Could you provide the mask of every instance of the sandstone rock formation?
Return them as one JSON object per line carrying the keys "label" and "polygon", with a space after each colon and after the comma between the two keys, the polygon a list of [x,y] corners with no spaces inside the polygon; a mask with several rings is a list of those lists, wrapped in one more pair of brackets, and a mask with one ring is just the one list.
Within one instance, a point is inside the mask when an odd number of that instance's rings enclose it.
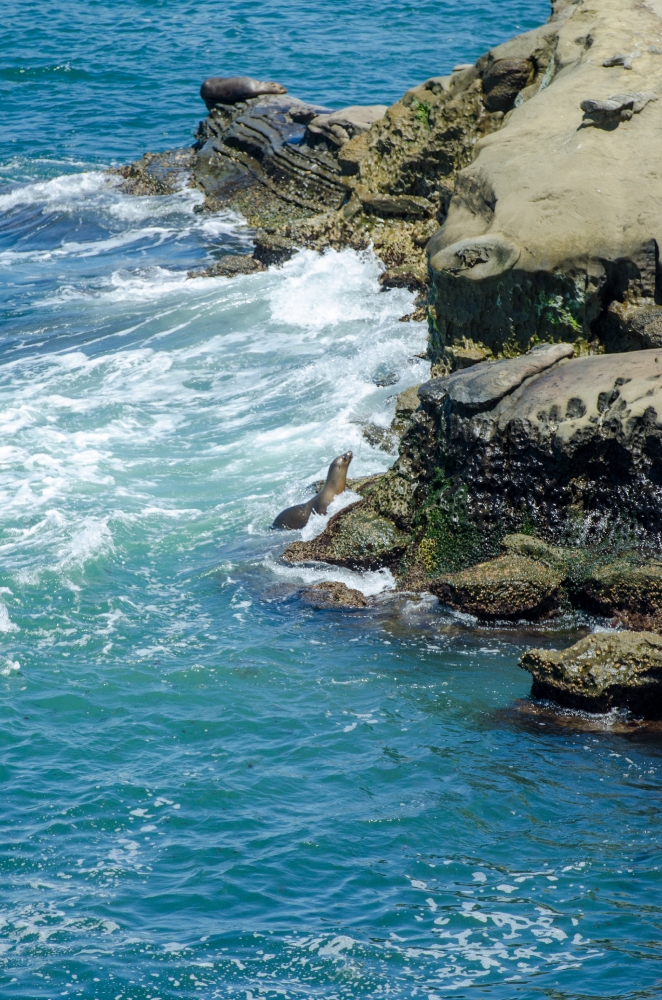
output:
{"label": "sandstone rock formation", "polygon": [[633,633],[593,633],[567,649],[561,651],[534,649],[528,651],[520,658],[520,666],[533,675],[532,694],[534,698],[547,698],[569,707],[603,713],[614,707],[624,706],[645,717],[659,718],[662,714],[662,636],[645,632]]}
{"label": "sandstone rock formation", "polygon": [[[303,247],[372,247],[385,264],[382,287],[407,287],[420,295],[410,319],[428,313],[433,378],[419,390],[420,406],[402,413],[399,427],[381,431],[387,448],[402,434],[398,460],[386,474],[361,488],[362,500],[334,516],[318,539],[289,546],[285,560],[319,560],[360,568],[391,567],[402,586],[435,589],[444,600],[488,617],[547,614],[563,601],[613,616],[629,626],[659,629],[662,619],[657,558],[662,537],[662,274],[659,259],[662,201],[657,197],[662,159],[662,8],[632,0],[554,0],[550,22],[489,51],[477,61],[414,87],[389,108],[371,105],[331,110],[284,95],[265,95],[234,105],[216,105],[199,128],[194,149],[149,156],[118,171],[127,191],[162,194],[188,180],[206,193],[202,211],[233,208],[256,230],[253,263],[218,260],[206,274],[245,273],[284,261]],[[611,559],[595,551],[608,538],[613,546]]]}
{"label": "sandstone rock formation", "polygon": [[[431,287],[431,347],[433,359],[453,368],[455,347],[479,343],[495,354],[519,352],[539,340],[569,340],[585,350],[592,344],[616,351],[660,345],[661,294],[658,244],[662,212],[657,196],[662,152],[661,114],[662,60],[656,45],[662,33],[662,12],[653,5],[621,0],[605,0],[601,4],[556,2],[550,24],[493,50],[482,81],[486,108],[502,107],[521,85],[503,128],[478,141],[474,161],[459,173],[445,223],[429,244]],[[543,76],[534,77],[542,45],[548,65]]]}
{"label": "sandstone rock formation", "polygon": [[206,194],[206,210],[229,207],[241,212],[256,230],[256,258],[266,265],[284,260],[300,247],[373,246],[390,271],[407,275],[408,287],[422,287],[429,280],[430,359],[442,372],[482,358],[513,357],[542,341],[571,342],[580,353],[662,347],[662,301],[658,241],[662,212],[657,194],[662,148],[662,101],[662,13],[654,6],[627,0],[604,0],[598,7],[587,0],[554,0],[550,22],[490,50],[475,63],[415,86],[391,107],[368,105],[331,110],[284,95],[265,95],[232,105],[216,105],[199,128],[195,149],[160,154],[120,169],[126,189],[137,193],[164,192],[186,172]]}

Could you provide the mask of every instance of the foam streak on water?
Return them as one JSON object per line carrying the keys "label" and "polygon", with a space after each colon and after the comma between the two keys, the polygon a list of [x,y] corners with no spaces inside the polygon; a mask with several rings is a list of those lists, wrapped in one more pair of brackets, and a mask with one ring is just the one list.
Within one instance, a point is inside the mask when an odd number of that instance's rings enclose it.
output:
{"label": "foam streak on water", "polygon": [[[346,5],[228,3],[213,14],[179,0],[161,9],[132,4],[83,6],[57,0],[26,50],[19,38],[25,10],[12,4],[3,29],[14,64],[0,74],[11,122],[19,121],[17,95],[31,95],[33,132],[3,134],[0,199],[0,691],[0,758],[4,825],[0,859],[0,995],[16,1000],[79,996],[99,1000],[417,997],[628,997],[656,994],[661,955],[652,927],[660,922],[660,738],[619,715],[595,721],[531,708],[517,658],[525,645],[565,645],[598,623],[564,619],[549,628],[486,629],[425,599],[395,593],[392,572],[286,565],[279,558],[287,541],[318,534],[335,511],[358,498],[348,490],[301,532],[274,533],[269,526],[280,509],[307,498],[335,455],[353,449],[352,476],[378,473],[394,459],[365,441],[362,423],[389,424],[396,393],[427,378],[425,325],[398,322],[414,305],[410,292],[379,290],[380,265],[369,252],[300,253],[281,268],[230,280],[186,278],[220,254],[249,252],[251,234],[237,215],[199,213],[200,193],[186,187],[171,196],[129,198],[104,169],[113,157],[186,140],[192,79],[217,68],[223,51],[232,70],[278,75],[278,59],[305,96],[335,102],[385,99],[544,16],[538,4]],[[299,601],[298,589],[324,579],[343,581],[375,599],[369,611],[319,613]],[[386,372],[399,377],[388,389],[374,383]],[[260,67],[247,61],[258,49],[267,55]],[[155,103],[154,83],[171,81]]]}

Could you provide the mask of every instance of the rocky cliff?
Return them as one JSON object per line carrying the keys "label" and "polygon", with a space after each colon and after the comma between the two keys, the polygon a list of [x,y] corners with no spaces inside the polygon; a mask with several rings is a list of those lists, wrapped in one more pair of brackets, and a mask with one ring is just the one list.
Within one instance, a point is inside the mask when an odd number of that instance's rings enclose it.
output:
{"label": "rocky cliff", "polygon": [[[431,589],[446,601],[487,617],[550,614],[569,600],[657,628],[662,620],[662,602],[644,600],[642,580],[657,580],[656,557],[662,529],[662,352],[662,279],[659,259],[662,126],[662,6],[637,0],[556,0],[549,23],[494,48],[475,63],[417,85],[391,107],[372,105],[332,110],[274,94],[211,108],[193,149],[147,158],[121,170],[127,190],[163,190],[186,177],[206,193],[203,211],[229,207],[242,212],[256,232],[253,259],[217,261],[210,273],[227,275],[280,262],[302,247],[373,247],[386,265],[382,285],[416,288],[429,321],[429,354],[435,377],[419,390],[420,404],[403,424],[399,458],[386,475],[363,490],[363,500],[333,517],[321,537],[289,546],[286,561],[319,560],[361,568],[391,567],[403,586]],[[538,535],[539,545],[610,546],[620,559],[617,583],[607,584],[609,559],[603,551],[583,560],[581,573],[564,558],[552,564],[529,552],[499,551],[511,534]]]}
{"label": "rocky cliff", "polygon": [[658,240],[662,215],[657,194],[660,183],[662,103],[662,10],[657,5],[620,0],[604,0],[598,5],[585,2],[555,5],[555,16],[546,26],[490,52],[490,72],[530,64],[533,77],[540,47],[553,52],[542,79],[520,90],[501,130],[476,142],[476,157],[458,176],[446,220],[428,245],[431,285],[431,350],[433,358],[453,366],[455,350],[474,345],[492,354],[515,354],[541,340],[572,340],[580,349],[617,351],[658,346],[662,341]]}

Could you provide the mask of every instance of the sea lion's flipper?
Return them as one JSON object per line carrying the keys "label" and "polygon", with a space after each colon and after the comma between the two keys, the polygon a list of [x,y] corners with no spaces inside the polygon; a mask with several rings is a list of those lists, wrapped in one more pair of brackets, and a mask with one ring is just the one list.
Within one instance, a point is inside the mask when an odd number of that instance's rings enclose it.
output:
{"label": "sea lion's flipper", "polygon": [[282,529],[301,529],[307,525],[313,506],[314,498],[307,502],[290,507],[281,512],[274,520],[272,527]]}

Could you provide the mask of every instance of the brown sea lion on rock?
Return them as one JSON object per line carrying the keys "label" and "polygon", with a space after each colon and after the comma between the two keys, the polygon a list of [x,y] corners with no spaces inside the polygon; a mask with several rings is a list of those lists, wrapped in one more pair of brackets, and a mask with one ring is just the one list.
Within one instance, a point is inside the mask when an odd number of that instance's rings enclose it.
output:
{"label": "brown sea lion on rock", "polygon": [[261,81],[248,77],[209,77],[201,84],[200,95],[210,111],[218,103],[230,105],[263,95],[272,94],[278,95],[287,93],[287,89],[277,82]]}
{"label": "brown sea lion on rock", "polygon": [[287,508],[278,515],[273,523],[273,528],[300,529],[306,525],[312,512],[322,515],[326,514],[328,507],[334,498],[345,490],[347,471],[353,456],[353,452],[349,451],[334,459],[330,466],[325,483],[321,490],[307,502]]}

